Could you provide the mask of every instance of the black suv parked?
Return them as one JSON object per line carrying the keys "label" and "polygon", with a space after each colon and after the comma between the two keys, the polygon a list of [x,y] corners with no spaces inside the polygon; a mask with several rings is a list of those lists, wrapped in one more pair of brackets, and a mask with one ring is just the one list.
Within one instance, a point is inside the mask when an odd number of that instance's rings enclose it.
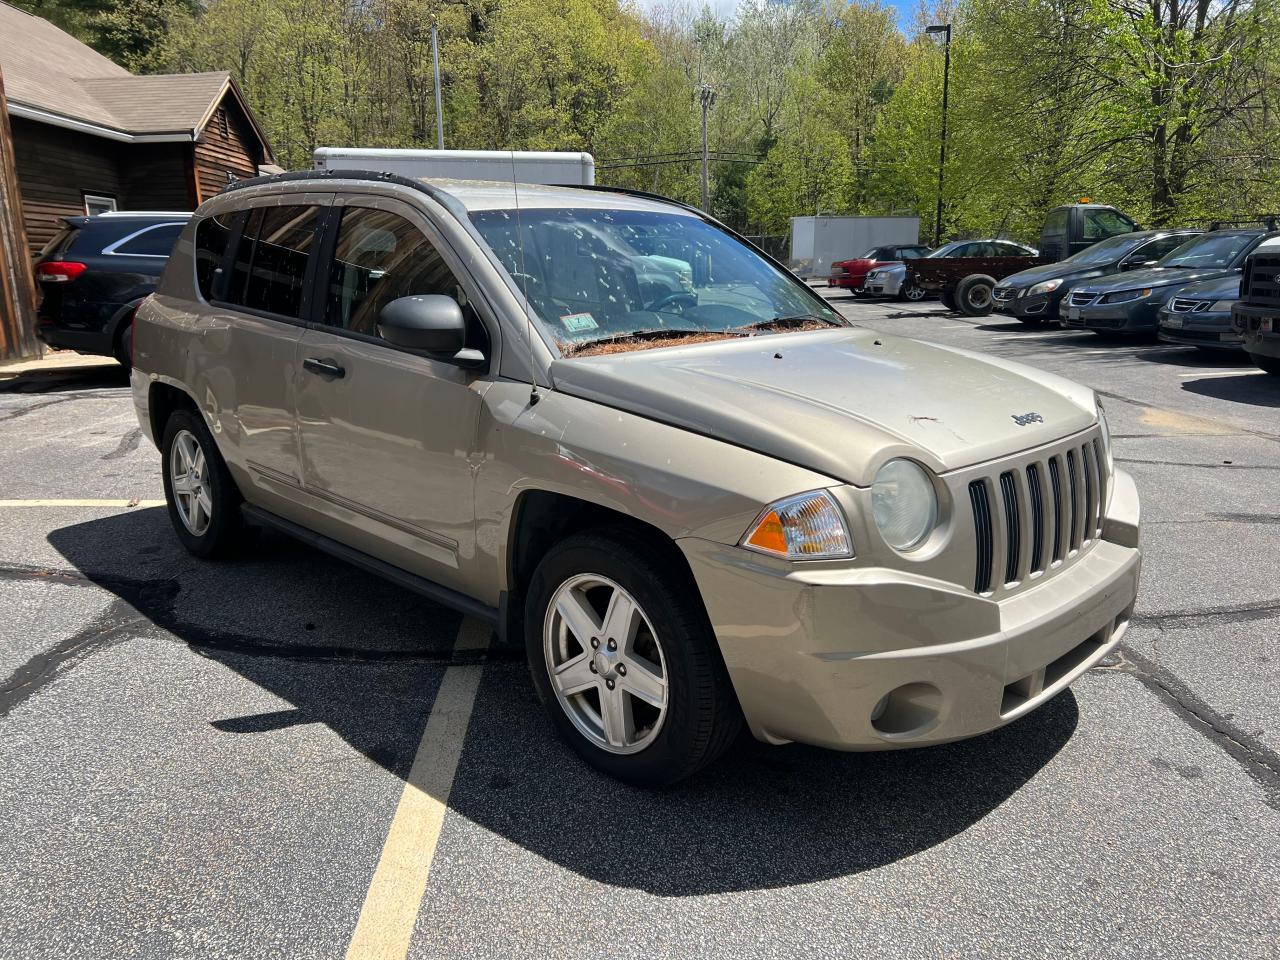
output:
{"label": "black suv parked", "polygon": [[1060,262],[1035,266],[1007,277],[994,287],[993,304],[995,312],[1014,317],[1031,326],[1048,320],[1057,321],[1060,302],[1076,284],[1088,279],[1149,267],[1186,241],[1202,232],[1198,230],[1149,230],[1128,233],[1102,240]]}
{"label": "black suv parked", "polygon": [[43,249],[36,261],[35,272],[42,296],[38,312],[38,336],[49,346],[114,357],[127,367],[131,364],[131,319],[135,308],[154,288],[177,238],[190,217],[189,213],[122,212],[64,218],[65,226]]}

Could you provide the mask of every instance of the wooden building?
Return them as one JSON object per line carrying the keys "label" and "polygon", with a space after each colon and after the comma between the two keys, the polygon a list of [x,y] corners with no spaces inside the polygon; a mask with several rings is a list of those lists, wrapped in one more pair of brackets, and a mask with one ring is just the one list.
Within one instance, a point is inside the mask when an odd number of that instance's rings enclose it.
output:
{"label": "wooden building", "polygon": [[46,21],[0,1],[0,55],[27,240],[33,253],[54,235],[63,216],[119,210],[191,210],[235,180],[251,177],[273,164],[270,146],[229,72],[136,76]]}

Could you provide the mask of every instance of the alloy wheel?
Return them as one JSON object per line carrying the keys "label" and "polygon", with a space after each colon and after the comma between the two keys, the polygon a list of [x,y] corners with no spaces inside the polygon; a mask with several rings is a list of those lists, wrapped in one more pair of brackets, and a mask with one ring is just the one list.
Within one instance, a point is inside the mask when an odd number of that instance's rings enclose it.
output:
{"label": "alloy wheel", "polygon": [[210,487],[208,461],[198,440],[193,433],[184,429],[175,434],[170,453],[170,483],[178,515],[186,529],[194,536],[203,536],[208,529],[212,520],[212,499]]}
{"label": "alloy wheel", "polygon": [[628,754],[643,750],[658,736],[668,711],[669,695],[668,674],[662,645],[643,610],[633,596],[613,580],[594,574],[580,574],[565,581],[554,593],[544,621],[543,649],[552,691],[572,723],[592,744],[611,753]]}
{"label": "alloy wheel", "polygon": [[904,292],[905,299],[912,302],[917,302],[923,300],[926,295],[926,291],[921,287],[915,285],[911,285],[906,288]]}

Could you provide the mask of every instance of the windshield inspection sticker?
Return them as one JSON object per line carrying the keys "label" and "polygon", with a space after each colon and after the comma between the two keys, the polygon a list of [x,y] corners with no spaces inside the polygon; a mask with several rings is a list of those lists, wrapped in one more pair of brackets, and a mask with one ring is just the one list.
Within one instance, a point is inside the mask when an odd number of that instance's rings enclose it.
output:
{"label": "windshield inspection sticker", "polygon": [[589,311],[588,312],[565,315],[560,318],[561,323],[568,331],[576,333],[597,329],[598,325]]}

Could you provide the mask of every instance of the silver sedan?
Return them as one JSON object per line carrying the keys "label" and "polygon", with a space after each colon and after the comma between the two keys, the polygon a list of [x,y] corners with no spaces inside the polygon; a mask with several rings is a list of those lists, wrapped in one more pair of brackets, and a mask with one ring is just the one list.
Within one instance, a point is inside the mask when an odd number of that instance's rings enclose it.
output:
{"label": "silver sedan", "polygon": [[907,282],[907,269],[905,263],[894,263],[873,269],[867,275],[864,285],[864,295],[876,297],[894,297],[914,302],[922,300],[928,295],[927,291]]}

